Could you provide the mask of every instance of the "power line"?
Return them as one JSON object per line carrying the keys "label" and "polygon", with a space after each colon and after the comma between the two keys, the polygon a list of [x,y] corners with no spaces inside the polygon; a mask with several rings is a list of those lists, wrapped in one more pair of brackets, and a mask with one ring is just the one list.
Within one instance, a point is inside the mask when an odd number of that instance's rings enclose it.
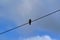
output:
{"label": "power line", "polygon": [[56,10],[48,14],[38,18],[32,21],[33,22],[46,17],[55,13],[60,11],[60,10]]}
{"label": "power line", "polygon": [[16,29],[23,26],[27,25],[29,23],[24,23],[26,24],[23,24],[19,26],[13,28],[0,33],[0,35],[8,32]]}
{"label": "power line", "polygon": [[[11,31],[23,26],[28,25],[26,24],[30,24],[28,22],[26,23],[21,25],[13,28],[0,33],[0,35],[3,34],[4,34]],[[60,10],[56,10],[48,14],[41,17],[34,20],[31,21],[34,22],[38,20],[46,17],[55,13],[60,11]]]}

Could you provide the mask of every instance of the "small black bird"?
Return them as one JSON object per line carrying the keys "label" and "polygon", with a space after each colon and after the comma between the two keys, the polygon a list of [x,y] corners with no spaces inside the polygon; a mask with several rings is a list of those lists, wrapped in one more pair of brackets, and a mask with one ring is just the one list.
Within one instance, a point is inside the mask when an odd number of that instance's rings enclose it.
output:
{"label": "small black bird", "polygon": [[31,19],[29,19],[29,25],[31,25]]}

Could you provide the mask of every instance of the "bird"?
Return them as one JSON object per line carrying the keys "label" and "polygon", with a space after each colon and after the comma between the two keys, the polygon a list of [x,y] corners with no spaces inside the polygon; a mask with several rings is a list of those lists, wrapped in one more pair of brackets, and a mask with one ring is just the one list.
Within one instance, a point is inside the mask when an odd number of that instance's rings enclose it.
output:
{"label": "bird", "polygon": [[30,18],[29,21],[29,25],[31,25],[32,20]]}

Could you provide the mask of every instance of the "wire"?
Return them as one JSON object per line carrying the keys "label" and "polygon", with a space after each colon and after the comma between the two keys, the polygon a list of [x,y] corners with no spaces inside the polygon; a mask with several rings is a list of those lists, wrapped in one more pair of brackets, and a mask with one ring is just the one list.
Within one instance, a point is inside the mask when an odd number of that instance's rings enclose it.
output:
{"label": "wire", "polygon": [[[21,25],[13,28],[0,33],[0,35],[4,34],[11,31],[23,26],[28,25],[26,24],[30,24],[28,22],[26,23]],[[60,11],[60,10],[55,10],[57,11],[54,11],[48,14],[41,17],[34,20],[31,21],[34,22],[38,20],[46,17],[55,13]]]}
{"label": "wire", "polygon": [[55,10],[57,11],[54,11],[48,14],[36,19],[31,22],[33,22],[46,17],[55,13],[60,11],[60,10]]}
{"label": "wire", "polygon": [[16,29],[23,26],[27,25],[29,23],[24,23],[26,24],[23,24],[19,26],[13,28],[0,33],[0,35],[8,32]]}

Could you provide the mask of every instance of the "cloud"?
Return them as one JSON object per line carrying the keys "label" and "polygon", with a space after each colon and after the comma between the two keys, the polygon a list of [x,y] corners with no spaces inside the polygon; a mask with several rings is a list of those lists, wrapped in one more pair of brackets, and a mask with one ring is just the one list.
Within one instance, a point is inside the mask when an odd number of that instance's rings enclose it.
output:
{"label": "cloud", "polygon": [[22,3],[20,4],[18,4],[17,10],[20,15],[21,13],[22,17],[26,16],[24,17],[28,16],[26,17],[31,16],[32,13],[30,13],[34,10],[33,9],[36,5],[36,3],[37,5],[39,0],[22,0]]}
{"label": "cloud", "polygon": [[[54,10],[52,9],[53,7],[56,7],[52,5],[53,6],[49,5],[49,3],[48,2],[49,0],[48,1],[42,1],[42,0],[21,0],[21,3],[20,0],[18,0],[19,1],[19,3],[17,2],[17,0],[14,1],[15,0],[11,1],[11,2],[10,1],[8,2],[8,0],[6,0],[8,3],[10,2],[11,3],[12,2],[12,4],[10,4],[10,6],[8,5],[8,7],[5,8],[5,7],[3,8],[4,11],[3,10],[0,16],[6,18],[8,17],[10,20],[14,21],[18,25],[19,24],[19,25],[25,23],[25,22],[28,22],[29,17],[34,19],[37,18],[43,15],[47,12],[48,13],[49,11],[48,10],[50,10],[51,13],[51,10]],[[37,23],[34,23],[32,24],[33,26],[30,27],[26,27],[24,28],[24,27],[22,27],[22,31],[24,31],[21,33],[26,32],[27,35],[28,33],[33,33],[35,30],[39,30],[40,31],[42,29],[42,30],[48,30],[48,33],[49,31],[52,31],[56,33],[56,32],[59,32],[60,33],[60,31],[59,31],[60,29],[59,29],[60,27],[59,27],[60,25],[57,24],[60,24],[60,23],[59,23],[60,21],[59,21],[60,19],[59,18],[60,16],[57,15],[56,16],[52,16],[52,17],[50,16],[50,18],[47,17],[47,19],[44,19],[42,21],[39,21],[39,22],[37,21]],[[41,6],[41,2],[43,6]],[[19,29],[19,32],[20,32],[20,29]],[[16,3],[15,5],[14,3]],[[4,8],[6,9],[4,10]],[[2,14],[4,12],[4,14]],[[6,15],[5,17],[4,15]],[[30,31],[28,31],[29,29]],[[56,3],[57,4],[57,2]],[[16,4],[18,4],[16,5]],[[37,6],[37,5],[39,5]],[[49,8],[51,8],[49,9]],[[40,10],[42,10],[40,11]],[[9,11],[7,12],[7,11]],[[16,12],[16,11],[18,11]],[[43,14],[41,15],[41,14]],[[54,0],[55,1],[55,0]],[[5,2],[5,1],[4,1]],[[5,4],[5,3],[4,3]],[[49,5],[49,6],[48,6]],[[5,10],[6,10],[6,11]],[[4,11],[5,11],[5,12]],[[38,16],[38,17],[37,17]],[[57,26],[58,25],[58,26]]]}
{"label": "cloud", "polygon": [[[28,20],[29,18],[33,18],[32,16],[34,16],[33,14],[35,14],[35,13],[32,13],[34,11],[34,8],[36,7],[37,4],[38,4],[39,0],[13,0],[8,2],[7,0],[6,0],[8,3],[7,3],[8,5],[3,5],[7,7],[4,7],[5,9],[2,10],[2,11],[4,10],[5,11],[3,17],[9,19],[15,22],[18,25],[25,23],[27,19]],[[36,15],[34,18],[39,15]],[[2,14],[3,12],[1,13]],[[9,2],[11,2],[9,3]],[[4,3],[5,4],[5,3]]]}
{"label": "cloud", "polygon": [[[19,12],[18,14],[20,15],[22,15],[23,20],[24,19],[23,21],[25,21],[25,19],[28,20],[29,18],[28,18],[29,16],[33,16],[31,18],[35,19],[35,18],[39,18],[40,16],[42,16],[42,15],[47,15],[45,14],[46,12],[48,13],[54,11],[54,8],[53,8],[54,6],[51,3],[48,3],[48,1],[41,1],[41,0],[39,1],[39,0],[22,0],[22,3],[21,4],[18,4],[18,7],[17,8],[18,8],[18,12]],[[23,33],[24,36],[32,34],[34,35],[34,33],[33,33],[34,31],[36,32],[39,31],[40,32],[42,29],[44,31],[52,32],[52,33],[60,33],[59,29],[60,30],[59,28],[60,28],[60,27],[59,27],[60,25],[57,24],[60,24],[60,23],[59,23],[60,21],[59,21],[60,19],[59,18],[60,16],[56,15],[55,14],[51,16],[49,16],[50,17],[44,18],[42,21],[41,20],[36,22],[37,22],[32,24],[32,26],[29,27],[29,26],[27,26],[26,27],[25,26],[19,29],[19,31],[20,33]],[[42,3],[43,6],[40,5]],[[37,5],[39,5],[38,7]],[[41,9],[42,11],[40,11]],[[31,11],[33,12],[31,13]],[[20,32],[20,30],[22,31]],[[37,32],[36,34],[38,34]],[[25,33],[26,35],[24,35]],[[51,4],[51,5],[48,4]],[[57,2],[56,3],[57,4]],[[34,9],[36,9],[34,10]],[[41,14],[43,14],[41,15]],[[39,16],[37,17],[37,16]],[[49,6],[48,5],[49,5]],[[51,5],[52,5],[52,6]],[[50,8],[50,9],[49,8]],[[36,10],[36,11],[35,10]],[[33,18],[34,17],[34,18]],[[20,19],[21,20],[21,19]],[[27,22],[27,21],[26,21]]]}
{"label": "cloud", "polygon": [[[55,39],[54,39],[47,35],[43,36],[37,36],[28,38],[22,39],[25,40],[57,40]],[[20,40],[20,39],[19,38],[19,40]]]}

